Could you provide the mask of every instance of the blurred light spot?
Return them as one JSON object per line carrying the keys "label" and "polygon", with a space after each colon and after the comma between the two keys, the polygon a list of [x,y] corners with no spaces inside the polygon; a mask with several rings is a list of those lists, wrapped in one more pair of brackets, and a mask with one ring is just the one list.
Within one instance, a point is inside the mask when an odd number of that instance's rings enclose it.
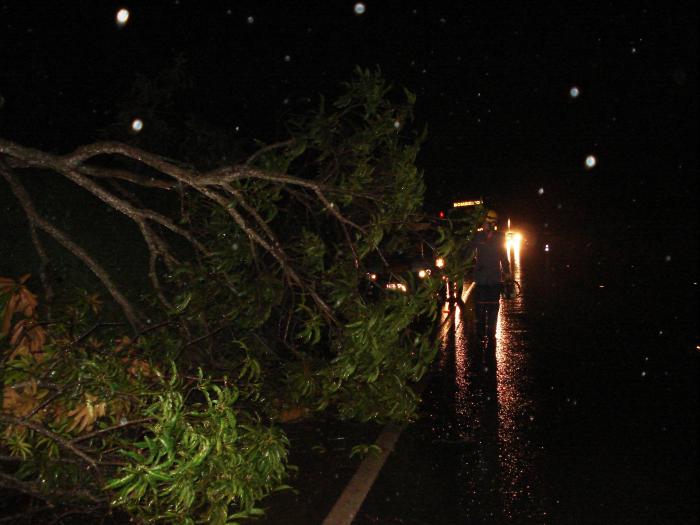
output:
{"label": "blurred light spot", "polygon": [[665,258],[665,262],[670,262],[672,259],[671,255],[666,255]]}
{"label": "blurred light spot", "polygon": [[130,16],[130,12],[127,9],[123,8],[119,9],[116,15],[116,22],[118,26],[123,27],[128,21]]}
{"label": "blurred light spot", "polygon": [[597,159],[594,155],[591,155],[587,156],[585,161],[586,167],[590,169],[591,168],[595,167],[597,163]]}
{"label": "blurred light spot", "polygon": [[580,92],[579,88],[575,86],[571,88],[569,92],[571,98],[576,98],[579,96]]}
{"label": "blurred light spot", "polygon": [[544,193],[544,187],[543,189],[542,187],[538,189],[538,193],[539,195],[543,195]]}
{"label": "blurred light spot", "polygon": [[402,283],[387,283],[385,286],[386,289],[400,292],[405,293],[407,292],[407,287]]}
{"label": "blurred light spot", "polygon": [[364,3],[360,2],[357,2],[354,7],[354,11],[356,15],[361,15],[365,13],[366,7]]}
{"label": "blurred light spot", "polygon": [[131,129],[135,132],[139,133],[138,132],[142,131],[143,127],[143,120],[137,118],[133,120],[131,124]]}
{"label": "blurred light spot", "polygon": [[253,24],[255,22],[255,18],[252,16],[248,16],[246,21],[247,21],[248,24]]}

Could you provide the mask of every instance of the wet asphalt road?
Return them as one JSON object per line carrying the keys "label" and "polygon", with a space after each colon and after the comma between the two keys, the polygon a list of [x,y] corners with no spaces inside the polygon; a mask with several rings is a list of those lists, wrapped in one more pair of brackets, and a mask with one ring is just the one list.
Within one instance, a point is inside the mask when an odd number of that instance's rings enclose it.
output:
{"label": "wet asphalt road", "polygon": [[474,338],[470,303],[443,333],[439,369],[431,376],[424,395],[423,418],[405,430],[354,522],[358,524],[690,524],[698,521],[697,449],[698,363],[696,323],[697,289],[682,276],[674,287],[623,269],[602,268],[595,257],[560,259],[535,247],[526,247],[516,262],[516,276],[523,286],[520,298],[502,303],[496,347],[482,349]]}

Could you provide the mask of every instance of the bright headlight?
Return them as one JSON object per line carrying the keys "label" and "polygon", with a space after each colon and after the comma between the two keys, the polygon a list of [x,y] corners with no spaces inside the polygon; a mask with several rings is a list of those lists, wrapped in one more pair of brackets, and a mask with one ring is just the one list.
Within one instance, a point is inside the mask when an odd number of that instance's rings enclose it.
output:
{"label": "bright headlight", "polygon": [[521,233],[517,232],[508,232],[506,236],[506,248],[509,252],[512,249],[519,250],[523,241],[523,237]]}

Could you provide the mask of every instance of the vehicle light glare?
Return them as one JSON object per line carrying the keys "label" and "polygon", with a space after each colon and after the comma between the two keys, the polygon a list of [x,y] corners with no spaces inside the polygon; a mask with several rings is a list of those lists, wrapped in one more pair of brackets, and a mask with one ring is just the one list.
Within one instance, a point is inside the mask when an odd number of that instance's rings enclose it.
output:
{"label": "vehicle light glare", "polygon": [[506,235],[506,249],[509,253],[512,250],[516,252],[519,252],[522,244],[523,238],[522,234],[518,232],[513,232],[509,231]]}

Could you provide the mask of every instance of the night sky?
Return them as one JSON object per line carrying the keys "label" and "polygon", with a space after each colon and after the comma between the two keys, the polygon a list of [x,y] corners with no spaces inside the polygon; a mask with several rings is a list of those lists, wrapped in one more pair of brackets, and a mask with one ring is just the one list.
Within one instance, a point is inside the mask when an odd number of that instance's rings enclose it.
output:
{"label": "night sky", "polygon": [[[181,57],[194,84],[189,110],[218,126],[236,129],[241,136],[269,141],[285,137],[281,119],[317,105],[319,93],[332,97],[341,82],[349,79],[355,66],[380,67],[389,81],[417,92],[417,126],[428,124],[429,135],[418,162],[427,179],[429,208],[443,207],[456,198],[489,197],[510,215],[541,229],[580,228],[606,223],[658,236],[670,216],[685,236],[696,229],[697,63],[698,38],[696,2],[440,2],[344,1],[292,2],[212,1],[120,2],[85,0],[69,2],[5,2],[0,5],[0,136],[25,144],[63,152],[96,139],[96,131],[113,123],[117,106],[138,75],[154,76]],[[127,22],[121,28],[115,19],[120,7],[130,10]],[[596,166],[589,170],[584,163],[589,155],[595,156]]]}

